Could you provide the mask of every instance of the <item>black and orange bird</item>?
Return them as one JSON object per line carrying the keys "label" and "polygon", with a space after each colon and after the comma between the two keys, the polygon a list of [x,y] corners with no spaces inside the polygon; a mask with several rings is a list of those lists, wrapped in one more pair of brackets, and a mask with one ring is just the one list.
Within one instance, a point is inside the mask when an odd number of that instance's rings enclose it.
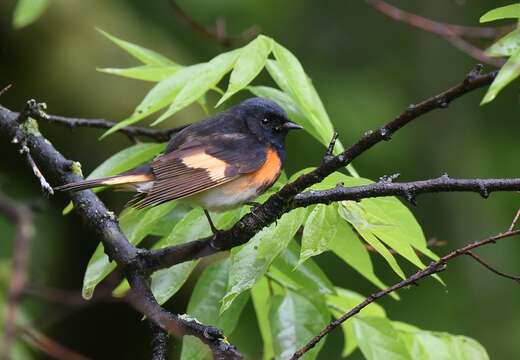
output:
{"label": "black and orange bird", "polygon": [[212,223],[208,211],[222,211],[250,202],[274,184],[280,175],[285,159],[284,142],[289,129],[302,129],[299,125],[290,121],[285,111],[273,101],[263,98],[251,98],[215,116],[189,126],[174,135],[163,152],[149,163],[114,176],[66,184],[55,189],[66,191],[78,191],[96,187],[105,186],[136,192],[135,196],[127,204],[139,209],[158,205],[170,201],[180,199],[190,204],[202,207],[214,232],[218,231]]}

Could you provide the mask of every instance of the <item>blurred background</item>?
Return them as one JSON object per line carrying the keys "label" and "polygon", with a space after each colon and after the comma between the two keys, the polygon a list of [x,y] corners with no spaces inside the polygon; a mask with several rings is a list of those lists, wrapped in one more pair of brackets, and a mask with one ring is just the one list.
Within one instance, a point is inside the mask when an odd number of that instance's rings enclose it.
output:
{"label": "blurred background", "polygon": [[[224,20],[228,34],[235,35],[254,25],[293,51],[312,78],[344,145],[350,145],[365,131],[390,120],[409,105],[437,93],[462,80],[476,62],[440,37],[389,19],[368,6],[364,1],[260,0],[178,0],[178,4],[194,19],[211,28],[219,18]],[[11,82],[13,86],[0,100],[0,104],[18,112],[31,97],[47,104],[49,113],[66,116],[120,120],[129,116],[152,84],[96,72],[96,68],[133,66],[137,63],[95,31],[96,26],[124,39],[155,50],[184,65],[206,61],[225,49],[201,36],[175,15],[169,1],[107,0],[74,1],[56,0],[36,23],[17,32],[11,28],[14,0],[0,1],[0,89]],[[359,158],[354,164],[362,176],[374,179],[399,172],[403,181],[436,177],[446,172],[452,177],[518,177],[518,135],[520,130],[518,89],[513,83],[488,106],[478,106],[485,90],[476,91],[451,104],[448,109],[432,112]],[[402,320],[426,329],[470,336],[482,343],[493,359],[512,359],[520,355],[520,287],[513,282],[496,276],[467,257],[452,262],[443,276],[446,288],[429,279],[401,292],[401,302],[387,297],[381,301],[392,320]],[[72,308],[33,297],[26,297],[24,305],[40,330],[53,339],[93,359],[141,359],[149,357],[149,330],[138,314],[124,304],[97,302]],[[59,195],[44,202],[44,210],[38,214],[30,264],[30,284],[79,293],[86,264],[98,241],[83,229],[75,214],[64,217],[60,214],[67,200]],[[475,194],[423,195],[413,210],[428,237],[446,241],[447,246],[433,249],[439,254],[506,229],[520,204],[517,193],[493,194],[487,201]],[[113,153],[129,145],[128,137],[117,134],[99,142],[100,130],[67,128],[41,124],[41,130],[66,157],[80,161],[86,174]],[[393,5],[438,21],[477,26],[479,18],[485,11],[512,2],[484,0],[391,1]],[[38,183],[15,148],[0,143],[0,191],[22,201],[41,198]],[[308,135],[301,133],[288,137],[288,174],[319,163],[324,149]],[[336,284],[367,295],[377,289],[330,254],[316,258]],[[520,244],[516,238],[477,251],[482,257],[503,271],[520,274]],[[260,338],[250,303],[230,341],[252,359],[260,358]],[[11,257],[13,227],[0,217],[0,260]],[[339,329],[328,338],[320,359],[339,359],[343,337]],[[174,311],[184,312],[197,272],[167,306]],[[184,111],[164,125],[170,127],[200,119],[204,114],[195,106]],[[373,256],[378,273],[387,284],[398,280],[378,256]],[[125,194],[101,194],[109,208],[119,211],[126,198]],[[256,84],[270,84],[265,73]],[[179,342],[172,339],[172,346],[179,349]],[[358,350],[351,359],[362,358]],[[34,358],[45,359],[40,353]]]}

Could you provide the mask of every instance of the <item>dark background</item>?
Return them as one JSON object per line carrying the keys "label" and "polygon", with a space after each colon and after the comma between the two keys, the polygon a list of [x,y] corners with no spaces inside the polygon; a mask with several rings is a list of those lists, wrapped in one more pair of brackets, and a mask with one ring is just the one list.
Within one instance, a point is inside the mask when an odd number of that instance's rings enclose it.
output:
{"label": "dark background", "polygon": [[[303,64],[314,83],[344,144],[349,145],[365,131],[389,120],[412,103],[435,94],[460,81],[476,62],[439,37],[393,21],[376,12],[360,0],[307,1],[251,0],[185,0],[178,2],[192,17],[209,26],[219,17],[226,19],[228,34],[236,34],[253,25],[292,50]],[[14,110],[21,109],[29,97],[47,103],[49,113],[82,117],[100,117],[116,120],[127,118],[152,84],[96,72],[96,67],[122,67],[136,65],[135,61],[96,32],[97,26],[119,37],[158,51],[183,64],[206,61],[224,49],[194,32],[173,14],[168,1],[106,0],[77,1],[56,0],[37,23],[16,32],[10,26],[14,0],[0,3],[0,88],[11,82],[14,87],[0,99],[1,104]],[[520,128],[517,85],[512,84],[490,105],[478,106],[485,91],[477,91],[455,102],[447,109],[433,112],[401,131],[389,142],[380,144],[354,163],[362,176],[374,179],[386,174],[401,173],[401,181],[436,177],[445,172],[454,177],[518,177],[518,132]],[[468,258],[462,258],[451,263],[443,275],[447,288],[428,278],[417,287],[401,291],[402,300],[397,302],[387,297],[381,301],[391,319],[405,321],[425,329],[468,335],[482,343],[493,359],[513,359],[520,353],[520,289],[517,284],[492,274]],[[44,320],[40,329],[58,341],[94,359],[124,358],[128,359],[147,358],[149,343],[147,326],[134,311],[122,304],[97,304],[89,306],[47,326]],[[419,198],[419,205],[413,209],[427,237],[447,241],[447,247],[434,249],[438,254],[506,229],[520,204],[517,193],[494,194],[486,201],[475,194],[424,195]],[[37,234],[33,242],[30,277],[32,283],[79,292],[87,262],[98,240],[84,231],[74,214],[63,218],[61,210],[67,202],[62,195],[45,202],[45,211],[38,216]],[[70,130],[55,126],[41,125],[42,131],[66,157],[80,161],[86,174],[113,153],[129,145],[127,137],[118,134],[98,142],[99,130],[87,129]],[[478,26],[478,19],[485,11],[512,1],[468,0],[395,1],[391,4],[439,21]],[[3,192],[21,200],[41,198],[37,181],[13,147],[0,144],[0,187]],[[306,134],[290,136],[288,144],[288,173],[318,164],[324,149]],[[375,290],[369,283],[332,256],[325,254],[317,258],[336,284],[367,294]],[[484,258],[501,269],[520,274],[520,245],[515,238],[478,251]],[[232,340],[248,356],[259,359],[259,335],[249,305]],[[38,320],[65,308],[41,301],[27,300],[28,309]],[[0,259],[10,257],[13,228],[0,218]],[[330,336],[321,355],[322,359],[339,358],[343,338],[339,329]],[[182,313],[197,274],[167,306]],[[182,112],[165,126],[198,120],[203,113],[195,107]],[[385,263],[374,255],[378,274],[388,283],[397,280]],[[125,199],[124,194],[102,194],[109,207],[118,210]]]}

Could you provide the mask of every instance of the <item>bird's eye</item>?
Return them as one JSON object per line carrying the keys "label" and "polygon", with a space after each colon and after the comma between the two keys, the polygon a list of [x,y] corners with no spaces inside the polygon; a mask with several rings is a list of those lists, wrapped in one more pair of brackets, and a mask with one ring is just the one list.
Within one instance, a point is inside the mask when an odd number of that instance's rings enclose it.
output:
{"label": "bird's eye", "polygon": [[270,120],[266,118],[265,117],[262,121],[263,124],[267,124],[269,121]]}

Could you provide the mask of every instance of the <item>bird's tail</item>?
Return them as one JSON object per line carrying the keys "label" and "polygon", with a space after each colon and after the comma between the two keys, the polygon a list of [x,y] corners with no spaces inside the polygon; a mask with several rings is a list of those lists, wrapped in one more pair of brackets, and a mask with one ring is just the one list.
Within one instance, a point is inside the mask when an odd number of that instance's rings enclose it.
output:
{"label": "bird's tail", "polygon": [[104,186],[114,186],[136,190],[137,185],[145,183],[154,180],[154,177],[149,168],[142,167],[117,175],[103,178],[79,181],[80,182],[71,183],[53,188],[58,191],[79,191],[92,188]]}

